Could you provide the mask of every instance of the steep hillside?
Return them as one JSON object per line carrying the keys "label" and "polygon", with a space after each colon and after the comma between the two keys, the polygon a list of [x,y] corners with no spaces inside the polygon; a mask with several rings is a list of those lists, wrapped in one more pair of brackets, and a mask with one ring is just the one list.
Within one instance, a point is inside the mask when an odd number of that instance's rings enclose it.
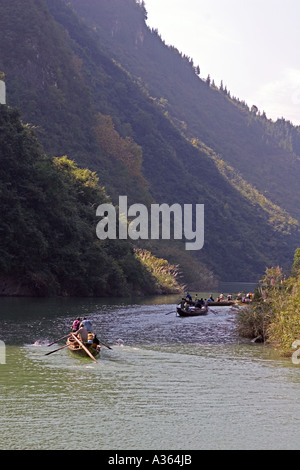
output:
{"label": "steep hillside", "polygon": [[[127,240],[98,240],[95,236],[95,228],[96,220],[94,208],[95,200],[100,204],[110,202],[104,190],[99,186],[97,176],[88,170],[79,168],[65,157],[52,159],[44,154],[32,130],[21,122],[17,111],[0,104],[0,254],[0,295],[52,295],[95,296],[141,294],[153,294],[165,292],[176,292],[178,285],[174,276],[176,270],[165,261],[153,258],[154,269],[150,272],[147,265],[139,254],[135,254],[132,246]],[[155,269],[156,265],[161,266],[163,261],[165,278],[161,279],[161,270]]]}
{"label": "steep hillside", "polygon": [[[69,3],[59,0],[28,0],[25,7],[23,0],[1,0],[0,37],[3,46],[0,56],[0,69],[6,73],[7,103],[20,108],[25,121],[33,124],[47,154],[60,156],[65,154],[80,165],[96,171],[109,196],[115,204],[119,195],[127,194],[130,202],[149,204],[154,201],[160,203],[205,204],[205,245],[201,251],[186,253],[183,243],[143,242],[142,246],[180,266],[189,285],[203,285],[211,279],[211,270],[224,280],[256,280],[264,271],[266,266],[277,262],[287,266],[298,244],[299,233],[298,222],[290,217],[288,213],[269,201],[250,185],[243,172],[237,173],[238,165],[222,164],[223,153],[219,152],[212,136],[218,139],[220,150],[225,146],[226,126],[221,128],[222,122],[231,121],[227,141],[241,126],[239,113],[245,113],[247,122],[252,119],[257,127],[257,118],[230,101],[227,97],[203,83],[196,75],[192,66],[175,51],[164,46],[158,36],[145,27],[145,11],[134,0],[122,0],[71,2],[74,8],[82,7],[80,14],[96,21],[96,30],[90,29],[70,8]],[[188,123],[191,118],[185,103],[184,88],[190,89],[190,105],[196,108],[193,126]],[[207,115],[198,117],[198,98]],[[133,78],[128,70],[144,79],[151,96],[141,80]],[[196,126],[202,125],[204,135],[198,136]],[[162,88],[169,81],[169,97]],[[229,146],[237,146],[236,155],[241,149],[234,140]],[[192,80],[197,84],[192,96]],[[172,74],[166,78],[167,69],[172,69]],[[118,58],[121,67],[111,58]],[[282,223],[278,224],[277,215],[281,217]],[[232,122],[231,112],[236,117]],[[219,128],[213,123],[219,121]],[[137,74],[134,66],[140,69]]]}
{"label": "steep hillside", "polygon": [[70,2],[77,12],[84,18],[97,34],[101,42],[117,61],[132,74],[142,80],[151,95],[157,99],[164,99],[165,109],[186,134],[203,142],[237,171],[259,191],[299,220],[300,216],[299,198],[300,194],[300,127],[294,127],[288,122],[280,119],[275,123],[267,119],[264,113],[260,115],[254,103],[250,103],[250,108],[244,103],[230,97],[230,93],[225,89],[213,86],[213,80],[200,79],[192,60],[181,53],[173,47],[167,47],[162,41],[157,31],[152,31],[145,25],[147,3],[133,0],[71,0]]}
{"label": "steep hillside", "polygon": [[[73,43],[75,51],[70,48],[68,32],[59,26],[49,13],[46,4],[41,0],[36,1],[8,0],[1,0],[0,33],[2,48],[0,56],[0,69],[5,72],[7,88],[7,104],[20,108],[24,121],[33,124],[46,152],[51,155],[69,155],[77,162],[92,169],[97,170],[102,180],[107,182],[111,195],[119,195],[113,182],[118,181],[117,189],[121,183],[126,187],[128,195],[133,199],[152,200],[142,178],[135,179],[136,174],[132,176],[130,169],[116,154],[113,155],[98,142],[97,133],[98,120],[91,96],[91,90],[86,82],[82,69],[82,59],[76,53],[76,47],[80,49],[80,53],[85,56],[88,65],[93,55],[114,71],[116,80],[119,69],[98,50],[89,39],[89,35],[83,31],[83,46]],[[100,87],[101,73],[87,66],[85,71],[89,76],[93,74]],[[105,74],[106,86],[111,89],[109,70]],[[114,98],[102,90],[105,95],[105,101]],[[78,24],[71,21],[71,24],[75,30]],[[82,31],[79,24],[78,35]],[[131,160],[136,157],[134,151]],[[120,71],[122,78],[124,73]]]}
{"label": "steep hillside", "polygon": [[[228,97],[212,90],[196,76],[194,68],[174,50],[165,47],[157,35],[149,32],[144,23],[145,13],[144,9],[132,0],[120,2],[116,0],[107,2],[102,0],[82,2],[75,0],[71,4],[79,9],[80,16],[86,18],[89,13],[93,30],[100,39],[99,46],[107,51],[136,76],[144,78],[144,83],[148,86],[152,83],[151,95],[159,98],[151,99],[160,109],[160,113],[148,104],[139,114],[138,123],[130,111],[132,105],[127,101],[121,112],[126,109],[126,116],[121,117],[130,123],[135,141],[140,144],[143,150],[143,172],[150,184],[150,189],[156,200],[167,202],[204,202],[209,216],[205,231],[206,239],[204,251],[195,255],[207,263],[213,270],[224,278],[253,278],[253,272],[274,260],[274,246],[277,255],[284,258],[293,254],[293,247],[297,245],[298,222],[293,219],[283,210],[270,202],[274,210],[272,221],[265,209],[265,191],[255,201],[234,185],[234,192],[224,181],[224,175],[220,176],[210,161],[215,152],[207,151],[207,146],[196,145],[198,153],[179,134],[185,133],[194,144],[193,134],[182,120],[188,113],[183,97],[189,87],[191,78],[204,87],[204,95],[208,107],[213,106],[216,97],[230,109],[236,110],[238,106],[228,104]],[[177,118],[168,101],[159,99],[162,86],[171,94],[181,113]],[[61,15],[57,4],[48,1],[49,7],[55,18],[66,27],[65,16]],[[275,213],[281,219],[282,213],[285,220],[283,231],[293,235],[283,236],[278,226]],[[256,234],[246,227],[251,219],[257,221]],[[221,221],[222,228],[210,225],[211,218]],[[263,249],[262,258],[259,247],[270,244],[270,255]],[[112,109],[110,111],[116,122],[120,122],[120,109],[117,116]],[[213,128],[203,120],[209,132],[214,132]],[[125,96],[120,96],[121,102],[125,104]],[[268,232],[271,240],[268,242],[265,237]],[[161,146],[162,136],[167,145]],[[225,245],[225,249],[220,249],[220,245]],[[235,119],[240,122],[240,115]],[[217,205],[216,200],[223,201]],[[237,200],[239,208],[235,208]],[[232,260],[232,252],[236,254]],[[147,34],[149,41],[147,49]],[[175,83],[178,89],[174,91]]]}

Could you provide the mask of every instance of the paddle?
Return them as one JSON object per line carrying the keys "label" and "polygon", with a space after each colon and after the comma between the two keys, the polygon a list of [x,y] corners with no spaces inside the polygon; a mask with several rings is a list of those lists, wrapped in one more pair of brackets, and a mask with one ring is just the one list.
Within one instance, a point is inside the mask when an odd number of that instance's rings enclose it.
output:
{"label": "paddle", "polygon": [[107,348],[112,350],[112,347],[111,347],[105,343],[101,341],[98,339],[101,344],[107,347]]}
{"label": "paddle", "polygon": [[218,313],[212,309],[210,307],[209,312],[210,310],[213,314],[217,315]]}
{"label": "paddle", "polygon": [[240,307],[241,306],[237,304],[234,304],[230,307],[235,309],[237,308],[238,310]]}
{"label": "paddle", "polygon": [[59,348],[55,350],[49,352],[45,354],[46,356],[56,352],[62,349],[67,347],[69,345],[65,345],[65,346]]}
{"label": "paddle", "polygon": [[169,312],[164,315],[168,315],[175,312],[174,311],[174,310],[173,310]]}
{"label": "paddle", "polygon": [[79,342],[78,343],[85,351],[91,358],[96,364],[98,364],[97,360],[94,357],[81,341],[72,333],[71,334],[71,335],[75,341]]}
{"label": "paddle", "polygon": [[66,338],[71,335],[71,333],[67,335],[62,337],[63,338],[60,338],[53,342],[47,345],[48,347],[56,343],[61,340]]}

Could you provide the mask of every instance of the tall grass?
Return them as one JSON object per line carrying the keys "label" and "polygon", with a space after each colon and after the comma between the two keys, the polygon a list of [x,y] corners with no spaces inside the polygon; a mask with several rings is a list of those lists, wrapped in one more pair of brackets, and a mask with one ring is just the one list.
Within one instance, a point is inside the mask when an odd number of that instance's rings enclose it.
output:
{"label": "tall grass", "polygon": [[262,341],[278,349],[282,355],[289,356],[293,353],[292,345],[295,340],[300,339],[300,270],[294,271],[291,277],[285,279],[281,269],[278,267],[265,270],[266,274],[262,280],[251,305],[243,310],[237,318],[237,330],[241,337],[256,338],[260,337]]}
{"label": "tall grass", "polygon": [[135,248],[135,255],[138,259],[152,276],[155,282],[157,288],[157,292],[163,294],[179,293],[183,290],[183,286],[180,285],[177,278],[178,274],[178,266],[170,264],[169,262],[164,259],[155,257],[152,253],[145,249],[141,249]]}

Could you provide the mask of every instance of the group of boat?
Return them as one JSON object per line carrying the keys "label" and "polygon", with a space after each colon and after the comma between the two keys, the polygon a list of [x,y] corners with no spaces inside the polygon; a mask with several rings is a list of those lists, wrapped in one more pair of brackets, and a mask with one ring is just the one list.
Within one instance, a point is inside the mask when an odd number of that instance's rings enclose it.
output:
{"label": "group of boat", "polygon": [[237,306],[246,305],[249,301],[225,300],[220,300],[218,301],[208,301],[205,305],[199,306],[195,306],[195,303],[193,302],[186,303],[184,307],[183,304],[178,304],[176,308],[178,316],[185,317],[207,315],[208,313],[208,308],[213,306],[222,307]]}
{"label": "group of boat", "polygon": [[[72,328],[72,332],[65,336],[48,345],[50,346],[63,339],[67,338],[65,345],[46,354],[48,355],[67,347],[69,351],[70,351],[78,356],[82,356],[89,357],[97,363],[96,357],[100,354],[101,348],[100,343],[109,349],[113,348],[102,342],[100,342],[95,333],[89,331],[86,338],[84,338],[76,331]],[[209,307],[214,306],[220,307],[221,306],[235,306],[242,305],[245,303],[235,300],[224,300],[212,301],[214,300],[207,301],[202,305],[192,301],[186,302],[186,299],[182,299],[185,303],[182,302],[176,306],[176,314],[182,317],[204,316],[208,314]]]}

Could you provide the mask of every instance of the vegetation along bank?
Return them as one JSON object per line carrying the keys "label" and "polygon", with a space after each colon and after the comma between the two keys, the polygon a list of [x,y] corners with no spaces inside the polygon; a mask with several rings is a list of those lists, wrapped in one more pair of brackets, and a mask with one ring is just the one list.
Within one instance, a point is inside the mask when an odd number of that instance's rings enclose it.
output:
{"label": "vegetation along bank", "polygon": [[294,351],[293,343],[300,339],[300,247],[295,251],[294,262],[288,277],[280,267],[272,268],[267,269],[263,278],[260,282],[259,287],[255,293],[253,301],[249,306],[245,307],[237,318],[237,327],[238,331],[241,336],[250,338],[267,343],[279,350],[282,355],[287,356],[291,356]]}

